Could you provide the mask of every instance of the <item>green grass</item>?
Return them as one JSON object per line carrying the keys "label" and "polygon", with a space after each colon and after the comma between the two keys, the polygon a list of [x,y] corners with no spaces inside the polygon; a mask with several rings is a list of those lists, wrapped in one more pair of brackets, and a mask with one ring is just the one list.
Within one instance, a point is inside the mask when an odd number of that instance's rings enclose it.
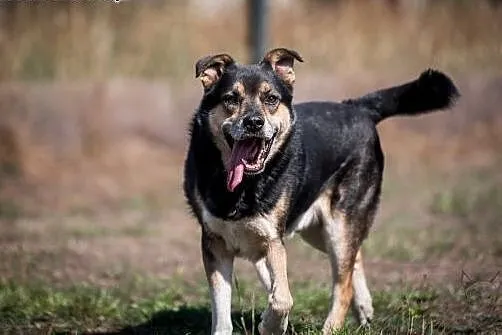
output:
{"label": "green grass", "polygon": [[[195,290],[186,285],[182,289],[176,281],[166,283],[160,288],[161,284],[143,280],[137,280],[114,288],[103,288],[81,284],[77,284],[59,288],[40,283],[36,284],[28,283],[19,284],[11,281],[5,281],[0,284],[0,323],[4,330],[22,330],[51,329],[55,331],[86,331],[103,329],[110,330],[117,329],[130,325],[137,325],[147,321],[149,317],[163,311],[174,313],[185,307],[189,302],[187,293]],[[193,308],[198,305],[192,303]]]}
{"label": "green grass", "polygon": [[[374,259],[380,259],[411,262],[416,261],[424,262],[442,259],[465,261],[481,257],[496,259],[502,257],[502,226],[499,221],[502,216],[502,193],[501,164],[498,162],[486,167],[466,169],[455,173],[439,174],[432,176],[418,177],[413,181],[390,177],[385,181],[383,195],[384,199],[382,209],[388,211],[380,220],[378,227],[374,227],[363,245],[364,253]],[[384,208],[392,203],[392,208]],[[408,194],[403,201],[403,194]]]}
{"label": "green grass", "polygon": [[[122,330],[161,334],[206,334],[210,323],[209,304],[205,282],[197,285],[183,283],[177,280],[161,282],[142,280],[137,280],[131,283],[107,289],[84,285],[76,285],[60,288],[42,284],[26,284],[3,281],[0,285],[0,323],[4,332],[37,333],[51,333],[72,331],[101,333]],[[443,333],[433,315],[434,311],[441,312],[437,308],[438,293],[429,289],[410,289],[398,291],[383,291],[374,293],[374,302],[376,317],[370,329],[359,329],[351,316],[340,334],[434,334]],[[292,311],[289,334],[318,334],[329,303],[329,287],[304,283],[293,286],[295,305]],[[241,283],[234,289],[233,316],[235,334],[257,334],[256,327],[259,321],[259,316],[265,305],[265,294],[253,284]]]}
{"label": "green grass", "polygon": [[[498,258],[502,257],[502,229],[499,221],[502,216],[502,181],[499,174],[500,164],[494,167],[495,171],[485,169],[471,172],[470,175],[462,176],[452,185],[435,194],[429,206],[429,211],[442,221],[451,221],[456,225],[450,235],[455,237],[454,241],[464,257],[474,258],[477,251],[473,246],[480,245],[487,255]],[[455,236],[461,232],[463,236]],[[440,234],[446,236],[448,234]]]}

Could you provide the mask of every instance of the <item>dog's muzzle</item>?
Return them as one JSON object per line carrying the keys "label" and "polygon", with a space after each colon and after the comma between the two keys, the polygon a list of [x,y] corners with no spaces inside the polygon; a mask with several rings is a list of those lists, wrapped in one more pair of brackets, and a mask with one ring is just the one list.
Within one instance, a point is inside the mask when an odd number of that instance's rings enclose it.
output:
{"label": "dog's muzzle", "polygon": [[264,170],[266,161],[275,138],[276,130],[265,120],[251,116],[243,118],[238,122],[231,124],[223,125],[223,132],[226,140],[231,150],[231,154],[229,159],[226,163],[227,175],[227,187],[229,191],[233,192],[242,181],[244,174],[252,175],[261,173]]}

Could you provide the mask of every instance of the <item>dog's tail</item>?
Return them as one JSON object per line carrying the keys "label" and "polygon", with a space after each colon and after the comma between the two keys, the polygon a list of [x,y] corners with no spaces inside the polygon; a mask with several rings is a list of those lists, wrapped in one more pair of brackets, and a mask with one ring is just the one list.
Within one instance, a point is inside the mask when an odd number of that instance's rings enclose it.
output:
{"label": "dog's tail", "polygon": [[398,86],[380,90],[358,98],[344,101],[346,103],[356,105],[367,109],[370,113],[372,119],[377,123],[389,117],[397,115],[414,115],[426,113],[451,107],[460,95],[458,90],[450,78],[441,72],[432,69],[428,69],[421,74],[418,79],[412,81]]}

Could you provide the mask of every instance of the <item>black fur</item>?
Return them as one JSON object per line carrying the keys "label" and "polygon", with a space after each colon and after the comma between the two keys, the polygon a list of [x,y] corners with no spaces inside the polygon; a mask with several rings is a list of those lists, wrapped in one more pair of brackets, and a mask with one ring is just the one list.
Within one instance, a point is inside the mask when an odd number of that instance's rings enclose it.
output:
{"label": "black fur", "polygon": [[[284,225],[285,229],[314,202],[323,189],[335,185],[332,205],[354,216],[372,216],[376,209],[380,190],[384,161],[375,124],[386,118],[396,115],[412,115],[449,107],[459,94],[451,80],[441,72],[430,70],[423,72],[418,79],[402,85],[378,91],[359,98],[340,102],[309,102],[291,106],[292,95],[286,86],[269,70],[265,70],[258,65],[245,65],[231,64],[217,85],[206,92],[192,121],[190,130],[191,138],[185,165],[184,188],[187,199],[196,216],[201,220],[201,213],[194,195],[196,189],[209,211],[215,216],[231,220],[269,212],[285,189],[291,190],[290,205]],[[280,151],[266,166],[264,171],[257,175],[247,175],[234,192],[229,192],[226,187],[226,174],[220,153],[209,130],[208,117],[210,110],[220,102],[222,92],[237,80],[245,80],[251,87],[254,82],[267,81],[280,91],[282,102],[288,106],[294,123],[291,133]],[[365,226],[361,232],[364,236],[368,230]],[[367,196],[370,189],[372,194]]]}
{"label": "black fur", "polygon": [[451,106],[460,95],[457,89],[449,77],[439,71],[428,69],[421,74],[418,79],[402,85],[395,87],[384,89],[353,100],[347,100],[342,103],[350,104],[371,110],[371,117],[375,123],[377,123],[389,117],[396,115],[413,115],[431,112],[440,109],[445,109]]}

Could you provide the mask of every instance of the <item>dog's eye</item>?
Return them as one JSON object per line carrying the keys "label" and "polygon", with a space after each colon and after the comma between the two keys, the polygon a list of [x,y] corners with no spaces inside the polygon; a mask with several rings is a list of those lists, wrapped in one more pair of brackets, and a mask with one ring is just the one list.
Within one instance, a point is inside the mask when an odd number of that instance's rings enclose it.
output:
{"label": "dog's eye", "polygon": [[224,98],[222,99],[225,105],[226,104],[228,106],[234,106],[239,104],[239,97],[236,95],[233,94],[229,94],[222,97]]}
{"label": "dog's eye", "polygon": [[274,106],[278,103],[279,99],[279,97],[275,95],[268,95],[267,97],[266,95],[264,102],[268,105]]}

